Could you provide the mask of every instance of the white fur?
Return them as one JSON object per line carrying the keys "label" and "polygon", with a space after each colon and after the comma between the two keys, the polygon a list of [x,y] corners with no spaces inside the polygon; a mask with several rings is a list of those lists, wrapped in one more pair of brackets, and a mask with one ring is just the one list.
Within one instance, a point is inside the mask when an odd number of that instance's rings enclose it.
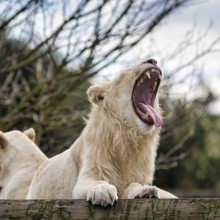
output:
{"label": "white fur", "polygon": [[0,148],[0,184],[1,190],[0,195],[0,199],[25,199],[30,185],[35,172],[41,164],[47,160],[47,158],[40,150],[35,144],[32,140],[36,139],[35,138],[35,133],[33,129],[28,129],[23,133],[19,131],[12,131],[4,133],[0,132]]}
{"label": "white fur", "polygon": [[[109,204],[113,204],[118,198],[132,198],[146,196],[165,197],[175,197],[171,194],[163,194],[163,191],[155,187],[151,186],[154,177],[156,152],[159,140],[159,135],[160,129],[152,125],[148,125],[142,122],[137,116],[133,109],[131,99],[132,91],[135,81],[144,69],[153,66],[150,64],[141,64],[124,72],[112,82],[99,86],[92,86],[87,91],[89,99],[93,104],[92,109],[83,132],[73,145],[65,152],[50,159],[40,167],[33,179],[27,198],[32,199],[86,199],[94,204],[99,204],[105,206]],[[160,114],[158,99],[156,99],[156,111]]]}

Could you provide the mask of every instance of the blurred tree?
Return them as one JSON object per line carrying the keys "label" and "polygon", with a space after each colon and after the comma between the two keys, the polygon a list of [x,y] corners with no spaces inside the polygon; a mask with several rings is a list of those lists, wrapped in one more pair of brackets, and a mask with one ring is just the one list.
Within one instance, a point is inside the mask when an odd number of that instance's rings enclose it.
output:
{"label": "blurred tree", "polygon": [[41,147],[49,156],[62,151],[72,143],[83,127],[83,122],[81,116],[87,112],[88,106],[85,95],[85,91],[89,85],[88,79],[133,48],[167,16],[177,9],[193,1],[180,0],[176,1],[121,1],[109,0],[105,1],[85,0],[74,2],[63,0],[32,0],[16,1],[4,1],[0,10],[1,23],[0,28],[0,43],[2,49],[0,53],[0,77],[2,84],[0,91],[1,99],[1,108],[0,113],[2,118],[0,125],[0,130],[23,129],[32,126],[37,130],[38,142]]}
{"label": "blurred tree", "polygon": [[[84,126],[83,117],[87,115],[89,107],[85,93],[90,84],[90,79],[102,70],[110,66],[123,57],[129,63],[128,57],[132,57],[133,62],[139,62],[140,56],[133,55],[133,50],[157,28],[165,18],[180,8],[199,2],[194,0],[157,0],[153,1],[135,0],[126,1],[122,0],[80,0],[76,1],[58,0],[9,0],[1,2],[0,15],[0,79],[1,83],[0,92],[0,130],[5,131],[15,129],[23,130],[29,127],[35,127],[37,134],[37,141],[39,145],[48,156],[54,155],[69,147],[78,136]],[[157,178],[159,185],[170,186],[177,184],[184,186],[192,184],[189,180],[194,174],[192,168],[198,169],[198,182],[206,175],[211,175],[210,168],[217,160],[207,148],[212,138],[206,135],[208,130],[218,121],[208,116],[201,118],[206,110],[205,106],[211,101],[210,96],[206,99],[207,103],[202,103],[200,99],[190,103],[183,99],[176,99],[171,96],[173,85],[178,85],[191,76],[197,77],[194,65],[197,60],[211,52],[215,45],[219,42],[219,37],[198,53],[176,67],[166,72],[164,85],[162,89],[162,101],[165,112],[166,121],[162,133],[162,141],[159,149]],[[194,30],[187,32],[185,37],[175,49],[161,57],[161,67],[166,71],[166,63],[185,52],[191,47],[200,43],[207,33],[194,37]],[[187,173],[189,177],[185,182],[177,177],[178,169]],[[144,48],[140,52],[142,58],[150,57],[151,51]],[[174,81],[175,76],[180,75],[184,70],[187,74],[178,82]],[[201,168],[207,162],[203,156],[211,154],[209,166]],[[179,161],[179,167],[168,174],[166,170],[177,165]],[[209,183],[202,183],[206,186],[210,186],[214,178],[210,178]],[[212,152],[216,151],[214,146]]]}
{"label": "blurred tree", "polygon": [[[155,184],[159,184],[161,186],[170,188],[177,187],[184,189],[197,188],[207,188],[218,189],[220,186],[220,182],[217,174],[220,163],[219,142],[220,144],[219,128],[220,120],[219,116],[214,116],[208,113],[207,108],[216,98],[210,91],[207,91],[207,96],[191,101],[187,108],[186,102],[182,104],[180,100],[175,107],[174,113],[178,118],[175,120],[167,121],[167,126],[164,127],[163,132],[163,136],[159,150],[159,156],[157,161],[158,165],[157,167]],[[177,123],[183,125],[178,127]],[[173,167],[172,172],[168,170]]]}

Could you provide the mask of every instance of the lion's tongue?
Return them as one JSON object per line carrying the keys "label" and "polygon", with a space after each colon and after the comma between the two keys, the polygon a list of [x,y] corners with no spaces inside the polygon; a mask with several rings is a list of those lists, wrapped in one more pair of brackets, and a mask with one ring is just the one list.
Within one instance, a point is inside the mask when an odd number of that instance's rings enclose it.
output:
{"label": "lion's tongue", "polygon": [[144,103],[138,103],[137,107],[138,105],[138,107],[141,111],[142,112],[146,114],[147,112],[148,114],[152,120],[156,127],[159,127],[163,125],[163,122],[161,118],[156,112],[153,107],[149,105],[145,105]]}

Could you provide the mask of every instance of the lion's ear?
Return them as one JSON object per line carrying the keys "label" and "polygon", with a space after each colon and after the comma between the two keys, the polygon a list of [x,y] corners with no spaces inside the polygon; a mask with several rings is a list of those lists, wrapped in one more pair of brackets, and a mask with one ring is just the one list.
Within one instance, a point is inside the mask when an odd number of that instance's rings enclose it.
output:
{"label": "lion's ear", "polygon": [[5,149],[7,147],[8,143],[8,141],[4,133],[0,131],[0,149]]}
{"label": "lion's ear", "polygon": [[99,104],[104,100],[107,90],[108,90],[108,86],[107,85],[104,85],[100,86],[92,86],[87,90],[87,94],[90,102],[97,104]]}
{"label": "lion's ear", "polygon": [[28,138],[34,142],[36,137],[36,134],[34,129],[32,128],[30,128],[28,129],[23,132]]}

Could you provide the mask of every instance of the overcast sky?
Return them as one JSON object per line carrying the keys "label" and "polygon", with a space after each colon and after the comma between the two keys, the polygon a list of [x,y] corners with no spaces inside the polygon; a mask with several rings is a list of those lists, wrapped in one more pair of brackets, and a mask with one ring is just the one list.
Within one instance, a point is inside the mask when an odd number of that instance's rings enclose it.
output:
{"label": "overcast sky", "polygon": [[[136,63],[135,57],[137,57],[136,54],[140,54],[141,50],[145,50],[151,47],[152,41],[153,38],[154,49],[153,58],[157,59],[159,63],[163,68],[163,72],[168,72],[176,68],[178,64],[188,59],[194,54],[199,51],[201,51],[217,38],[220,37],[220,0],[198,0],[198,4],[191,6],[182,8],[177,11],[164,20],[156,30],[139,45],[140,46],[138,50],[134,51],[123,59],[129,63],[122,65],[115,65],[113,69],[119,72],[127,65],[131,65],[132,62]],[[220,97],[220,43],[218,43],[215,47],[219,52],[208,55],[201,59],[195,64],[198,68],[202,67],[203,78],[215,94]],[[174,50],[178,44],[185,36],[186,32],[195,29],[195,36],[198,36],[206,32],[209,26],[210,28],[207,34],[200,44],[193,48],[187,51],[178,58],[178,54],[175,58],[169,59],[169,63],[161,64],[162,60],[161,57],[164,57]],[[179,93],[180,96],[186,96],[191,97],[199,94],[199,90],[189,92],[190,85],[184,83],[180,88],[179,84],[176,91],[174,87],[173,93]],[[217,102],[210,106],[210,112],[216,114],[220,114],[220,99],[219,97]],[[101,75],[107,75],[108,72],[113,72],[110,66],[109,69],[105,69]],[[175,77],[184,77],[184,71]],[[191,80],[187,81],[187,83]]]}
{"label": "overcast sky", "polygon": [[[158,44],[160,44],[160,47],[166,47],[166,45],[172,45],[179,41],[186,31],[191,29],[196,22],[196,27],[198,32],[202,32],[206,30],[210,23],[213,23],[208,33],[203,42],[203,46],[208,45],[215,39],[220,36],[220,0],[203,0],[200,4],[193,6],[180,9],[177,13],[172,14],[164,23],[162,27],[155,34]],[[219,52],[206,56],[201,62],[204,66],[204,80],[208,81],[210,87],[216,95],[220,96],[220,42],[215,48],[219,50]],[[218,98],[218,102],[212,105],[210,109],[213,113],[217,113],[220,114],[220,98]]]}
{"label": "overcast sky", "polygon": [[[100,73],[100,76],[106,76],[113,75],[112,72],[116,73],[133,64],[139,63],[139,58],[147,58],[139,56],[142,54],[146,55],[148,50],[150,51],[148,56],[157,59],[159,64],[163,69],[164,74],[171,71],[176,68],[182,63],[194,55],[195,53],[200,52],[218,37],[220,37],[220,0],[195,0],[197,4],[179,9],[173,13],[160,24],[156,28],[150,35],[145,38],[135,50],[124,56],[124,64],[116,63]],[[220,97],[220,42],[215,48],[218,52],[209,55],[199,61],[195,65],[198,70],[201,67],[203,74],[203,80],[206,81],[215,94]],[[210,24],[212,24],[207,34],[200,44],[184,53],[180,52],[181,56],[176,55],[171,59],[163,59],[176,49],[178,43],[185,38],[186,33],[190,30],[195,30],[193,37],[201,35],[206,31]],[[178,95],[185,95],[189,97],[199,93],[198,91],[189,93],[188,89],[189,85],[183,84],[173,93],[179,92],[183,92]],[[220,114],[220,99],[219,97],[217,102],[211,106],[210,111],[216,114]],[[184,71],[175,77],[184,77]],[[59,21],[59,18],[55,19]],[[144,50],[144,53],[140,52]],[[190,83],[188,79],[187,83]]]}

